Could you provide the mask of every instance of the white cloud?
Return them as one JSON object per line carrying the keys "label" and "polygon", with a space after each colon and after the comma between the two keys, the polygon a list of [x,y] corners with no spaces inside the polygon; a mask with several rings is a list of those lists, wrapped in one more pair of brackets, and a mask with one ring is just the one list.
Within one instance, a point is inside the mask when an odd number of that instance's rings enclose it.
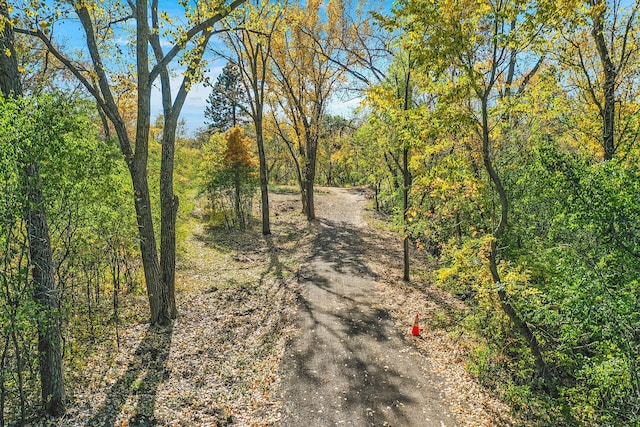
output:
{"label": "white cloud", "polygon": [[345,100],[339,99],[334,99],[328,104],[327,111],[330,114],[346,117],[352,116],[354,113],[356,108],[358,108],[363,100],[362,96],[349,99]]}
{"label": "white cloud", "polygon": [[[185,119],[188,133],[195,131],[198,128],[204,126],[204,113],[211,88],[202,83],[195,83],[191,88],[188,94],[181,112],[181,118]],[[162,103],[159,78],[155,83],[151,95],[151,108],[152,122],[162,111]],[[222,70],[223,65],[216,64],[212,64],[205,73],[211,81],[215,80]],[[182,71],[180,74],[171,78],[170,83],[174,98],[182,82]]]}

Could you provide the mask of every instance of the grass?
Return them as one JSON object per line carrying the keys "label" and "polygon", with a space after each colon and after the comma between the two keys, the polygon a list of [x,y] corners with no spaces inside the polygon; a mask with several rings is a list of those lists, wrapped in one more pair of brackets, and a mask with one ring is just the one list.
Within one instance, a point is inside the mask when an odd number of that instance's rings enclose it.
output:
{"label": "grass", "polygon": [[268,188],[270,193],[278,194],[283,195],[289,195],[300,194],[300,190],[298,186],[286,185],[273,184],[269,184]]}

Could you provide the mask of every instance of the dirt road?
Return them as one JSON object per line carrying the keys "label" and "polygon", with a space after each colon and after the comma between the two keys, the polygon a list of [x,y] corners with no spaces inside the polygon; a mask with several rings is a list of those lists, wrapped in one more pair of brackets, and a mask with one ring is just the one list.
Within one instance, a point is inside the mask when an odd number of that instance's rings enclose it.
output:
{"label": "dirt road", "polygon": [[428,361],[418,354],[412,343],[396,329],[387,312],[376,307],[375,289],[376,275],[368,264],[364,234],[371,232],[361,216],[366,202],[364,196],[356,190],[330,189],[331,194],[317,196],[317,224],[319,228],[308,261],[300,268],[298,279],[302,288],[299,322],[300,331],[287,348],[282,364],[283,414],[282,425],[290,427],[333,426],[452,426],[456,424],[444,400],[440,379],[430,371]]}

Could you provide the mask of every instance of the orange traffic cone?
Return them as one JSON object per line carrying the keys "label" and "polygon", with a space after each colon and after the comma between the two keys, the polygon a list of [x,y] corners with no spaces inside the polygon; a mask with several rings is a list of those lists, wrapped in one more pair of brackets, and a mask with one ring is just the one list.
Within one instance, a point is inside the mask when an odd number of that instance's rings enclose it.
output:
{"label": "orange traffic cone", "polygon": [[417,336],[421,335],[420,334],[420,331],[418,319],[418,315],[417,313],[415,319],[414,324],[412,330],[412,335]]}

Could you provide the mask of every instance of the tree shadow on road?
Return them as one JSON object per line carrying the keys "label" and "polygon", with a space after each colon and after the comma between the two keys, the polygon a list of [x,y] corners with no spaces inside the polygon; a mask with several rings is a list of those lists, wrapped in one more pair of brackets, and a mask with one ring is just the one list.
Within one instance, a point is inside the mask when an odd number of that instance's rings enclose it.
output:
{"label": "tree shadow on road", "polygon": [[[384,351],[386,342],[393,340],[395,345],[402,345],[389,314],[386,310],[372,307],[372,281],[378,278],[367,262],[368,254],[387,250],[383,242],[377,243],[370,229],[356,227],[351,223],[320,219],[316,221],[317,228],[311,251],[305,264],[298,273],[298,280],[305,291],[299,298],[301,310],[301,327],[307,330],[304,344],[297,346],[286,368],[305,391],[314,390],[333,385],[343,390],[338,407],[325,409],[321,420],[323,425],[333,425],[344,421],[345,414],[350,414],[365,423],[349,425],[381,425],[390,420],[399,425],[409,425],[411,421],[404,412],[404,408],[418,403],[413,397],[405,393],[402,381],[403,373],[393,367]],[[334,306],[325,308],[322,304],[318,304],[318,294],[321,300],[332,299]],[[310,299],[307,294],[314,291],[317,297]],[[337,368],[340,372],[332,378]],[[289,414],[294,417],[301,415]],[[288,396],[295,399],[300,397]]]}
{"label": "tree shadow on road", "polygon": [[363,277],[376,278],[377,274],[372,270],[366,261],[365,252],[372,249],[366,247],[371,245],[366,238],[369,231],[364,228],[357,228],[352,224],[343,222],[324,219],[317,219],[317,232],[308,261],[320,259],[330,264],[337,272],[355,274]]}

